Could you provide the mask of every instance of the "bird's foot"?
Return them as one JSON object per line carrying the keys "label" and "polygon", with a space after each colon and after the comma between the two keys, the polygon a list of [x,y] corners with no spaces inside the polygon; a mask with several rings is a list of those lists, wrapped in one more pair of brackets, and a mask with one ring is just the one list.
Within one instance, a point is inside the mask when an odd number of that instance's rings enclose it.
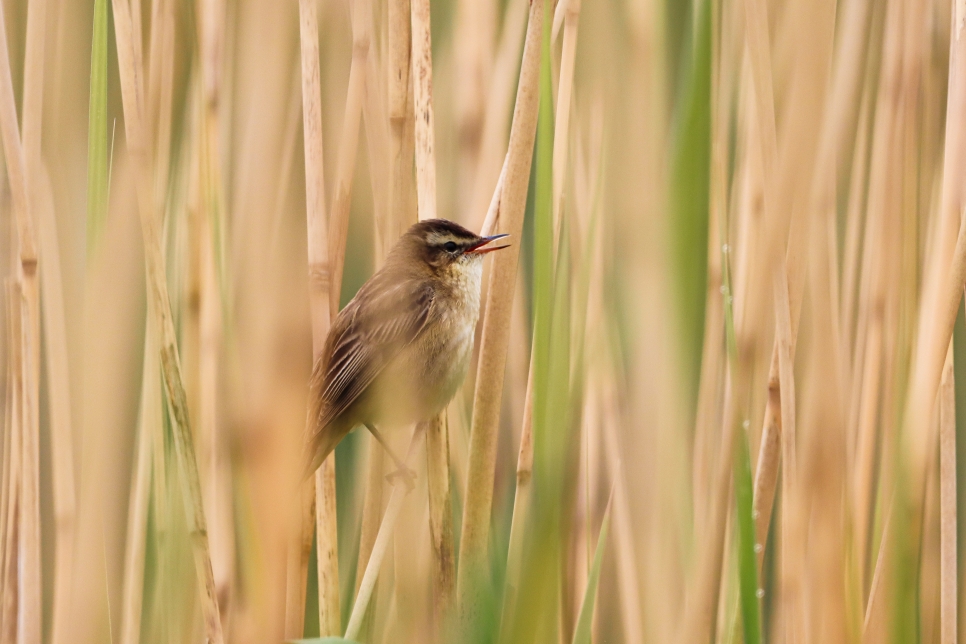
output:
{"label": "bird's foot", "polygon": [[411,492],[415,487],[416,475],[415,471],[407,467],[403,466],[398,469],[390,473],[386,476],[386,480],[392,485],[395,485],[395,481],[398,479],[402,479],[407,488],[407,492]]}

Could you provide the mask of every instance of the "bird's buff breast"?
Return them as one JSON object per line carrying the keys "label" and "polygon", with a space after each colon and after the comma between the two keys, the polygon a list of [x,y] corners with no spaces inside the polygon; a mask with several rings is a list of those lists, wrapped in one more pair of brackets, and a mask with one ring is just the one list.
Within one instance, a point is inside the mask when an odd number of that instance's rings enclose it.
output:
{"label": "bird's buff breast", "polygon": [[457,392],[466,374],[471,359],[476,325],[479,315],[480,283],[479,266],[473,266],[459,283],[459,291],[440,295],[454,299],[440,307],[441,315],[414,343],[402,351],[388,366],[374,384],[374,397],[367,401],[378,423],[389,425],[402,425],[427,420],[441,411]]}

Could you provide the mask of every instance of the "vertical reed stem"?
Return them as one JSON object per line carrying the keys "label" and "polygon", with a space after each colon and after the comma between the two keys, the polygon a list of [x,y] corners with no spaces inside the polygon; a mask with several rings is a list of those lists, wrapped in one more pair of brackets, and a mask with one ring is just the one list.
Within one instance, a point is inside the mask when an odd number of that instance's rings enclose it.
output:
{"label": "vertical reed stem", "polygon": [[958,562],[957,551],[957,520],[956,457],[956,429],[955,390],[952,343],[950,342],[943,371],[939,399],[940,431],[940,540],[941,589],[940,600],[940,644],[956,644],[958,624],[957,615],[958,602],[957,591]]}
{"label": "vertical reed stem", "polygon": [[206,521],[183,381],[168,292],[158,219],[155,210],[150,156],[144,125],[142,46],[134,22],[130,6],[123,0],[112,0],[128,152],[135,164],[136,187],[146,263],[149,314],[155,316],[160,340],[160,359],[164,383],[172,413],[174,443],[183,492],[188,529],[200,591],[201,610],[205,626],[205,633],[211,644],[223,644],[223,635],[212,568]]}
{"label": "vertical reed stem", "polygon": [[[480,587],[485,580],[500,406],[508,342],[512,302],[520,246],[518,242],[494,259],[490,274],[479,359],[470,442],[470,458],[463,518],[457,592],[461,621],[464,626],[474,623],[480,615]],[[544,4],[536,1],[531,3],[508,154],[506,174],[500,202],[500,229],[520,241],[536,129]]]}

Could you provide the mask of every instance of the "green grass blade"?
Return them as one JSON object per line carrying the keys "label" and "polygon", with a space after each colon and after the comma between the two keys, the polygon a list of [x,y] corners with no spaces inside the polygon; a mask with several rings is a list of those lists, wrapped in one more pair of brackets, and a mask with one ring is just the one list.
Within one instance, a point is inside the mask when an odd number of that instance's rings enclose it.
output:
{"label": "green grass blade", "polygon": [[592,620],[602,564],[604,550],[608,534],[611,505],[609,503],[601,525],[593,561],[574,633],[573,644],[591,644],[591,634]]}
{"label": "green grass blade", "polygon": [[684,382],[689,383],[689,396],[696,398],[702,348],[706,286],[711,144],[711,12],[710,0],[695,2],[698,18],[692,56],[676,117],[669,187],[670,230],[675,292]]}
{"label": "green grass blade", "polygon": [[89,255],[96,249],[106,220],[109,177],[108,146],[107,92],[108,78],[108,0],[95,0],[91,61],[89,113],[88,152],[87,250]]}
{"label": "green grass blade", "polygon": [[738,428],[738,441],[734,470],[737,511],[739,573],[740,601],[745,644],[759,644],[761,641],[757,569],[755,546],[755,528],[752,512],[753,489],[749,448],[746,433]]}

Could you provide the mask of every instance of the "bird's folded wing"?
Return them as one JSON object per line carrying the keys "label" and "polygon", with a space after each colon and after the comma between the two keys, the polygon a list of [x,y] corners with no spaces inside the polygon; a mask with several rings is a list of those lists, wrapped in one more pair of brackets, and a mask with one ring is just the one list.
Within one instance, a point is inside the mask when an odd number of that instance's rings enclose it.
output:
{"label": "bird's folded wing", "polygon": [[315,366],[312,379],[312,394],[316,408],[316,431],[321,431],[353,403],[402,349],[419,337],[435,313],[433,288],[421,280],[392,278],[391,283],[377,275],[361,289],[359,293],[338,316],[327,339],[326,345]]}

